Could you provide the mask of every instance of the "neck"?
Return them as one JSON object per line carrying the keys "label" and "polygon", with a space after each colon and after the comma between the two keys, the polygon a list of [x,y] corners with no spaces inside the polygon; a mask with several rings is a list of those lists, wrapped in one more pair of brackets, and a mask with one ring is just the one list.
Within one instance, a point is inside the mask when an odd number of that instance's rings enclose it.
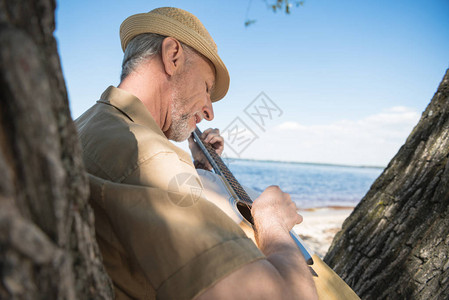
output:
{"label": "neck", "polygon": [[169,106],[169,101],[165,98],[167,97],[166,93],[167,89],[166,82],[163,77],[165,75],[153,71],[152,68],[141,68],[131,73],[119,84],[118,88],[122,89],[136,96],[144,105],[164,133],[168,128],[170,123]]}

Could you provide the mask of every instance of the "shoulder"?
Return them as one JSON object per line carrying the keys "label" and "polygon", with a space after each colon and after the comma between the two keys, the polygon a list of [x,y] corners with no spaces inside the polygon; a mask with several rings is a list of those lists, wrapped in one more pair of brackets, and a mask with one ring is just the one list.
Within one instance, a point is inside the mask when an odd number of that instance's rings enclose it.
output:
{"label": "shoulder", "polygon": [[163,135],[154,128],[147,126],[135,123],[113,106],[97,103],[75,121],[82,146],[83,158],[88,172],[95,175],[114,181],[119,182],[136,169],[142,164],[149,161],[153,157],[157,157],[161,154],[171,153],[170,157],[177,159],[182,162],[187,164],[191,163],[189,155],[174,145]]}

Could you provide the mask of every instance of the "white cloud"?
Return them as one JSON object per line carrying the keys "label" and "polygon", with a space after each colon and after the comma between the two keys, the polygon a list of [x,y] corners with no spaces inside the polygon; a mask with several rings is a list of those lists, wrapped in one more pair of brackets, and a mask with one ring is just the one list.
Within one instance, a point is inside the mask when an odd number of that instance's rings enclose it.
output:
{"label": "white cloud", "polygon": [[418,122],[420,115],[415,111],[407,107],[397,106],[358,120],[342,120],[331,124],[315,125],[307,125],[289,120],[261,134],[255,142],[242,153],[242,157],[258,159],[268,159],[289,161],[316,162],[358,165],[386,165],[404,143],[413,128]]}
{"label": "white cloud", "polygon": [[285,130],[297,130],[306,129],[306,127],[299,124],[300,123],[294,122],[285,122],[277,126],[278,129]]}

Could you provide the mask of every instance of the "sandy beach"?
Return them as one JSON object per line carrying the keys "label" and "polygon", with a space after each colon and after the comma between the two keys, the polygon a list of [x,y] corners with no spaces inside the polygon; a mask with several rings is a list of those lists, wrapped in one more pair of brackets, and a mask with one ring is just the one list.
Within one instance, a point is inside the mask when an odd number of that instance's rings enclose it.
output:
{"label": "sandy beach", "polygon": [[354,208],[352,207],[325,207],[321,208],[317,208],[304,210],[299,210],[299,212],[303,217],[304,219],[302,223],[294,227],[295,232],[302,238],[310,250],[316,253],[321,258],[323,258],[331,244],[335,234],[340,230],[345,219],[350,215]]}

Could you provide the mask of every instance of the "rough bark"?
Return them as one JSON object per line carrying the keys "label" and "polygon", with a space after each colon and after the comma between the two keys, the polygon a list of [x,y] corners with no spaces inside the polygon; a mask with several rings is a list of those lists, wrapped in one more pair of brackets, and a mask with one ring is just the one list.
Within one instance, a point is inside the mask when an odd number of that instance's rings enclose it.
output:
{"label": "rough bark", "polygon": [[336,236],[324,260],[349,284],[362,299],[449,299],[449,128],[449,69],[436,93],[416,126],[405,143],[356,208],[350,217],[344,222],[342,230]]}
{"label": "rough bark", "polygon": [[14,1],[0,0],[0,222],[0,299],[112,299],[111,283],[104,270],[98,248],[94,237],[93,214],[87,203],[88,186],[82,163],[80,148],[75,128],[70,115],[66,90],[53,33],[55,26],[54,14],[55,2],[50,0],[28,0]]}

